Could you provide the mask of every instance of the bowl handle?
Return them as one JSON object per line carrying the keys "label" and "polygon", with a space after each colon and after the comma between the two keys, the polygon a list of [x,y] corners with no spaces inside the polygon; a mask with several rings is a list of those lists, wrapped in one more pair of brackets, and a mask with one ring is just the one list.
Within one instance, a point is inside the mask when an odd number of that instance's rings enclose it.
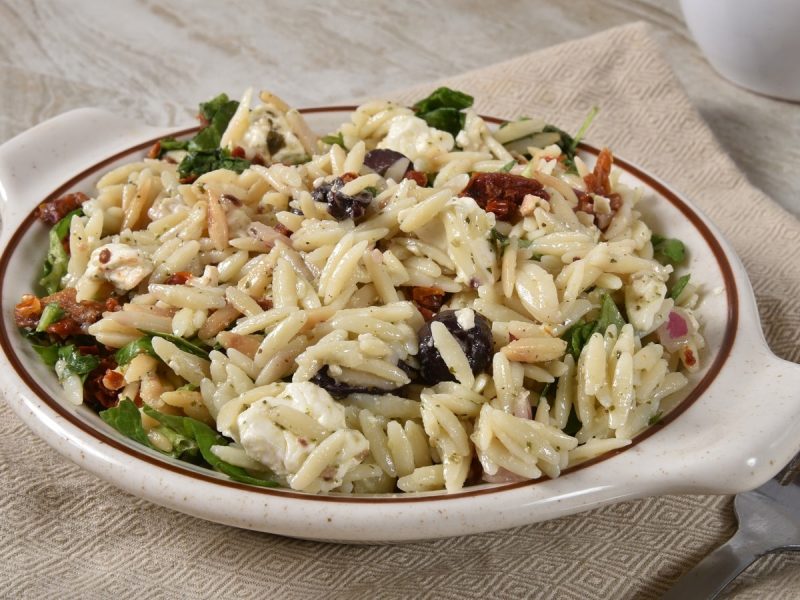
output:
{"label": "bowl handle", "polygon": [[[669,470],[638,470],[641,477],[648,482],[648,495],[686,493],[734,494],[756,488],[775,476],[800,450],[800,365],[778,358],[764,345],[755,343],[746,348],[743,343],[734,351],[741,353],[734,362],[742,368],[728,369],[712,385],[701,400],[688,408],[686,413],[640,444],[639,452],[649,456],[638,465],[671,464]],[[668,454],[670,461],[663,460]]]}
{"label": "bowl handle", "polygon": [[0,216],[2,223],[1,239],[3,248],[12,234],[35,206],[50,194],[89,167],[110,156],[136,144],[166,134],[164,129],[151,127],[100,109],[84,108],[67,112],[39,124],[4,143],[0,148]]}

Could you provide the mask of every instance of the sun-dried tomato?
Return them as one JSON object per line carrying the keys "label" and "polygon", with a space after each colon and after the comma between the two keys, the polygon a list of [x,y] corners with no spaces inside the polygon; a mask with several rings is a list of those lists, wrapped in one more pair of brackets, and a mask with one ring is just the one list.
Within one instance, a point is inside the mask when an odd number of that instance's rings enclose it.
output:
{"label": "sun-dried tomato", "polygon": [[522,203],[526,195],[531,194],[549,201],[549,196],[539,181],[518,175],[495,172],[493,173],[477,173],[473,174],[460,196],[468,196],[474,199],[479,206],[488,212],[494,213],[499,220],[511,221],[519,215],[519,207]]}
{"label": "sun-dried tomato", "polygon": [[103,386],[108,389],[114,391],[121,389],[125,386],[125,380],[123,375],[118,371],[109,369],[105,373],[102,379]]}
{"label": "sun-dried tomato", "polygon": [[158,159],[161,154],[161,141],[156,141],[150,148],[147,154],[147,158],[152,159]]}
{"label": "sun-dried tomato", "polygon": [[346,173],[345,173],[340,176],[341,180],[345,183],[349,182],[357,178],[359,174],[352,172],[348,172]]}
{"label": "sun-dried tomato", "polygon": [[441,289],[437,287],[428,287],[421,286],[412,288],[412,299],[427,322],[431,320],[436,313],[438,313],[445,300],[445,292]]}
{"label": "sun-dried tomato", "polygon": [[65,317],[47,327],[46,332],[52,335],[65,339],[81,332],[81,325],[71,317]]}
{"label": "sun-dried tomato", "polygon": [[270,298],[259,298],[261,299],[256,299],[256,303],[264,310],[269,310],[273,308],[273,300]]}
{"label": "sun-dried tomato", "polygon": [[238,158],[241,159],[246,158],[246,153],[243,147],[239,146],[235,146],[231,152],[231,156],[234,158]]}
{"label": "sun-dried tomato", "polygon": [[107,372],[116,368],[117,364],[112,355],[101,358],[98,367],[91,371],[86,378],[84,385],[84,403],[94,410],[99,411],[113,407],[117,405],[119,392],[106,387],[103,382]]}
{"label": "sun-dried tomato", "polygon": [[37,216],[40,220],[49,225],[53,225],[62,219],[64,216],[80,207],[82,203],[89,199],[87,195],[80,192],[68,194],[41,204],[37,207]]}
{"label": "sun-dried tomato", "polygon": [[600,195],[607,196],[611,193],[611,186],[609,177],[613,161],[613,156],[611,152],[608,148],[603,148],[599,154],[592,173],[587,174],[584,178],[587,193],[592,193]]}
{"label": "sun-dried tomato", "polygon": [[428,177],[426,173],[420,171],[412,170],[408,170],[403,177],[403,179],[408,179],[412,180],[416,182],[418,186],[423,187],[427,186],[428,181]]}
{"label": "sun-dried tomato", "polygon": [[192,277],[192,273],[187,271],[180,271],[171,275],[163,282],[167,285],[183,285]]}

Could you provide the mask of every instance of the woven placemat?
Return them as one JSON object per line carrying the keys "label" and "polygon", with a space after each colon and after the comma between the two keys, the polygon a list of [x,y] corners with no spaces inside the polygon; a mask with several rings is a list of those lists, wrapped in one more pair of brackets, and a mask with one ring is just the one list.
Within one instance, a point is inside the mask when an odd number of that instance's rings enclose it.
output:
{"label": "woven placemat", "polygon": [[[300,541],[208,523],[156,506],[115,489],[63,459],[29,432],[3,402],[0,406],[0,597],[65,599],[318,597],[335,598],[657,598],[685,571],[729,537],[735,529],[731,498],[715,496],[666,497],[619,504],[571,517],[500,532],[401,546],[346,546]],[[800,248],[800,223],[748,183],[713,138],[662,57],[647,25],[634,24],[534,53],[442,82],[475,95],[478,111],[506,118],[535,114],[574,132],[592,105],[602,108],[587,138],[644,167],[692,198],[721,228],[741,256],[754,284],[767,338],[776,354],[796,362],[800,357],[800,263],[786,259],[786,250]],[[760,560],[732,585],[726,596],[740,598],[797,598],[800,587],[800,555],[782,554]],[[433,84],[394,95],[409,102],[428,94]]]}

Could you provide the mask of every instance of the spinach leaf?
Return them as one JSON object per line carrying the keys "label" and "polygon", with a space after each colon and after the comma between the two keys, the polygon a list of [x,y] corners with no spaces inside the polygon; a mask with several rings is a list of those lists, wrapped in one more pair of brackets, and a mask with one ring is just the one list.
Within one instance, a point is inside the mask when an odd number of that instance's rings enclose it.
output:
{"label": "spinach leaf", "polygon": [[[147,335],[152,339],[152,337],[159,337],[171,342],[176,345],[179,349],[202,358],[208,359],[209,351],[191,342],[179,337],[170,334],[147,330],[141,330],[141,332]],[[152,350],[152,345],[150,347]]]}
{"label": "spinach leaf", "polygon": [[177,140],[172,137],[162,138],[159,142],[160,146],[159,159],[165,153],[170,151],[179,150],[187,150],[189,144],[188,140]]}
{"label": "spinach leaf", "polygon": [[604,334],[609,326],[613,324],[616,325],[618,335],[625,322],[616,304],[608,294],[604,294],[599,318],[596,323],[595,331]]}
{"label": "spinach leaf", "polygon": [[412,108],[416,116],[422,118],[431,127],[449,132],[455,137],[464,125],[465,115],[460,111],[473,105],[474,97],[446,87],[439,87],[427,97],[415,103]]}
{"label": "spinach leaf", "polygon": [[568,344],[568,349],[577,362],[583,348],[594,333],[605,334],[608,326],[612,324],[616,325],[618,334],[626,323],[614,301],[608,294],[604,294],[598,318],[594,321],[588,322],[581,321],[570,328],[562,337]]}
{"label": "spinach leaf", "polygon": [[45,332],[49,326],[58,321],[63,317],[65,313],[57,303],[48,303],[43,310],[35,331],[38,332]]}
{"label": "spinach leaf", "polygon": [[338,145],[344,149],[347,149],[344,142],[343,134],[340,131],[336,134],[327,135],[321,138],[322,142],[329,145]]}
{"label": "spinach leaf", "polygon": [[684,290],[690,279],[690,274],[687,274],[680,277],[676,282],[669,292],[668,297],[676,300]]}
{"label": "spinach leaf", "polygon": [[275,487],[279,484],[274,481],[253,476],[244,469],[226,462],[219,458],[211,451],[211,447],[215,445],[225,446],[229,444],[229,440],[219,434],[206,424],[191,418],[163,414],[146,405],[143,409],[144,413],[177,432],[195,441],[204,460],[213,468],[227,475],[233,480],[254,485],[269,487]]}
{"label": "spinach leaf", "polygon": [[42,267],[39,283],[50,296],[61,289],[61,279],[66,274],[69,256],[62,243],[69,233],[72,218],[84,214],[81,208],[67,214],[50,229],[49,236],[49,250]]}
{"label": "spinach leaf", "polygon": [[99,412],[99,415],[103,421],[124,435],[148,447],[152,447],[142,424],[140,411],[130,399],[124,398],[115,407]]}
{"label": "spinach leaf", "polygon": [[152,346],[152,336],[144,336],[127,344],[118,350],[115,354],[115,359],[118,365],[121,366],[128,364],[139,354],[147,354],[155,358],[158,358]]}
{"label": "spinach leaf", "polygon": [[100,365],[100,361],[97,356],[88,354],[86,355],[80,353],[74,344],[69,344],[58,348],[57,355],[58,357],[55,366],[58,375],[61,380],[71,375],[76,375],[81,377],[82,381],[85,381],[87,375]]}
{"label": "spinach leaf", "polygon": [[163,425],[153,429],[168,439],[171,443],[172,449],[168,454],[176,458],[189,462],[196,462],[199,455],[198,445],[194,440],[186,436],[171,428]]}
{"label": "spinach leaf", "polygon": [[226,105],[233,103],[234,107],[238,106],[238,102],[230,100],[226,93],[222,93],[207,102],[199,103],[199,111],[198,116],[208,123],[211,123],[216,114],[220,111],[225,109]]}
{"label": "spinach leaf", "polygon": [[44,345],[32,343],[32,347],[37,353],[45,364],[50,367],[54,367],[58,359],[58,354],[59,346],[54,344],[52,345]]}
{"label": "spinach leaf", "polygon": [[654,251],[654,257],[662,264],[667,264],[676,265],[682,263],[686,257],[686,249],[683,242],[674,238],[666,238],[657,234],[652,234],[651,241]]}
{"label": "spinach leaf", "polygon": [[219,169],[226,169],[241,173],[251,165],[249,160],[233,157],[227,149],[218,148],[207,150],[190,151],[181,162],[178,167],[178,172],[181,179],[195,179],[205,173]]}

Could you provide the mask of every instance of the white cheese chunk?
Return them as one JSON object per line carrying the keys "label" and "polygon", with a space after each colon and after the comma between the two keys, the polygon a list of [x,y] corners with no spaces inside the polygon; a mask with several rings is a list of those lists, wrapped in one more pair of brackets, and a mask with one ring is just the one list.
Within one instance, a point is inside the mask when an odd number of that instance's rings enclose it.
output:
{"label": "white cheese chunk", "polygon": [[113,284],[116,289],[126,291],[134,288],[153,271],[154,265],[142,251],[122,243],[109,243],[95,249],[91,254],[86,271],[82,277],[92,280],[104,280]]}
{"label": "white cheese chunk", "polygon": [[384,139],[376,147],[392,149],[403,154],[413,162],[415,170],[428,172],[434,169],[433,161],[436,157],[452,150],[455,142],[451,134],[428,126],[423,119],[410,115],[399,115],[392,119],[388,132]]}

